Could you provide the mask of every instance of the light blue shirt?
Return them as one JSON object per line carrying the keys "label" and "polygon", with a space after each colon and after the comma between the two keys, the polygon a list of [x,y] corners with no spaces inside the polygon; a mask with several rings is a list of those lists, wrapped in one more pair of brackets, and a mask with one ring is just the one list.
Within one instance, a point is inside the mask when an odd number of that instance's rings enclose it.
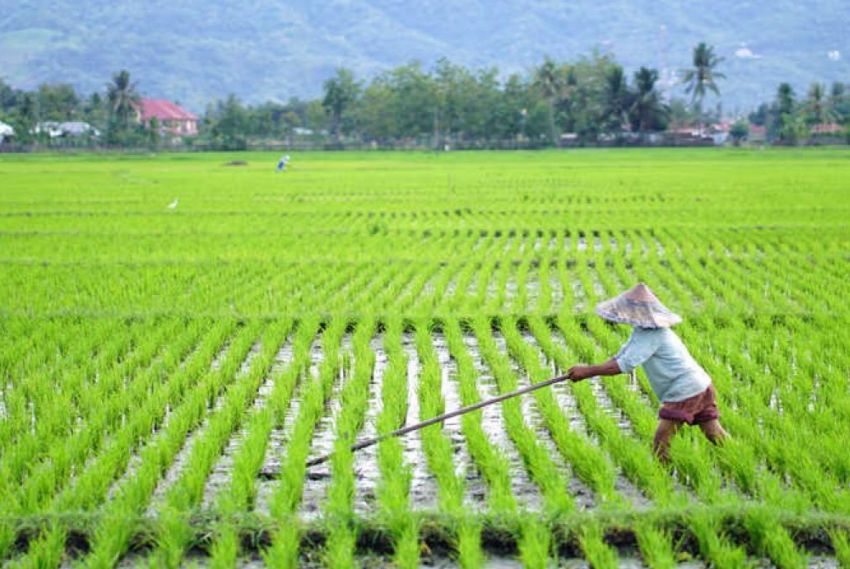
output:
{"label": "light blue shirt", "polygon": [[653,390],[662,402],[678,402],[703,392],[711,383],[711,379],[701,366],[696,362],[678,336],[669,328],[660,328],[654,329],[635,327],[628,340],[614,357],[621,371],[628,373],[638,366],[642,365]]}

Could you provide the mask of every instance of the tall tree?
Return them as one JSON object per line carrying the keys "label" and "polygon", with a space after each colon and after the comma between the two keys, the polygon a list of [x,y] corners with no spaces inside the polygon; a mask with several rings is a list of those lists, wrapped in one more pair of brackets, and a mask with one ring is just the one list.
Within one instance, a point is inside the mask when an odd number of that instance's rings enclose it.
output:
{"label": "tall tree", "polygon": [[631,98],[625,73],[622,66],[618,65],[613,65],[608,71],[605,77],[604,108],[604,112],[603,121],[605,130],[609,131],[618,132],[622,130],[624,125],[628,123],[628,111],[631,104]]}
{"label": "tall tree", "polygon": [[230,94],[226,100],[217,102],[214,108],[210,109],[205,118],[205,122],[211,125],[211,134],[216,145],[224,149],[233,150],[241,150],[247,147],[246,135],[249,129],[248,113],[239,100],[234,94]]}
{"label": "tall tree", "polygon": [[49,121],[63,121],[72,120],[77,113],[79,105],[79,98],[72,86],[68,84],[43,84],[39,86],[37,94],[41,113],[41,119]]}
{"label": "tall tree", "polygon": [[725,79],[725,75],[717,71],[717,66],[724,60],[715,55],[712,47],[701,41],[693,50],[692,59],[692,67],[684,70],[681,82],[686,85],[686,93],[691,94],[691,101],[696,107],[697,113],[701,115],[702,103],[708,89],[717,95],[721,94],[716,82],[719,79]]}
{"label": "tall tree", "polygon": [[140,99],[135,83],[131,81],[129,72],[126,70],[122,70],[113,75],[112,81],[107,87],[107,96],[112,122],[118,130],[126,131],[129,127],[134,116]]}
{"label": "tall tree", "polygon": [[780,116],[784,114],[793,114],[796,109],[795,93],[789,83],[781,83],[777,90],[776,107]]}
{"label": "tall tree", "polygon": [[835,120],[842,124],[847,124],[850,120],[850,93],[848,93],[847,86],[843,83],[835,81],[832,85],[830,90],[829,105],[835,115]]}
{"label": "tall tree", "polygon": [[805,134],[805,124],[797,112],[797,105],[793,89],[789,83],[783,83],[778,86],[776,101],[773,106],[773,126],[772,131],[778,137],[778,141],[782,144],[796,144],[800,137]]}
{"label": "tall tree", "polygon": [[632,129],[639,132],[646,132],[663,130],[666,126],[669,109],[663,102],[660,94],[655,87],[658,77],[658,70],[642,67],[634,74],[634,99],[630,109],[630,118]]}
{"label": "tall tree", "polygon": [[0,112],[12,112],[22,101],[24,94],[23,92],[10,86],[0,77]]}
{"label": "tall tree", "polygon": [[559,72],[557,66],[554,61],[547,57],[542,65],[536,69],[534,79],[534,84],[542,97],[546,100],[549,107],[548,122],[550,143],[557,146],[557,134],[555,124],[555,107],[561,90],[562,84]]}
{"label": "tall tree", "polygon": [[360,91],[360,84],[355,81],[352,71],[340,67],[336,72],[336,76],[324,82],[325,95],[322,104],[331,119],[331,127],[336,139],[340,140],[344,113],[356,101]]}

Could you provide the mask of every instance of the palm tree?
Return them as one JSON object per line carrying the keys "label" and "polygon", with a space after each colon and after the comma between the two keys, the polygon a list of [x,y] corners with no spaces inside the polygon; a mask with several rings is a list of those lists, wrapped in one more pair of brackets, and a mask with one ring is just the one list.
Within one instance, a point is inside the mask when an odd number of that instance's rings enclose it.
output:
{"label": "palm tree", "polygon": [[815,82],[810,87],[806,103],[806,122],[810,125],[832,122],[835,118],[835,114],[832,108],[831,101],[827,100],[825,94],[825,88],[822,84]]}
{"label": "palm tree", "polygon": [[547,57],[542,65],[536,70],[535,74],[534,83],[541,95],[548,102],[548,115],[550,142],[556,146],[556,135],[554,114],[556,102],[561,90],[561,83],[559,74],[555,63],[551,59]]}
{"label": "palm tree", "polygon": [[[698,114],[701,115],[702,103],[707,91],[710,90],[718,96],[720,93],[716,83],[717,79],[725,79],[725,74],[716,71],[716,67],[724,60],[715,55],[712,47],[701,42],[693,49],[693,68],[683,70],[682,83],[686,85],[686,93],[690,93]],[[702,124],[699,129],[702,130]]]}
{"label": "palm tree", "polygon": [[635,74],[634,78],[636,90],[634,94],[634,101],[630,108],[630,117],[633,130],[641,132],[663,130],[666,125],[666,121],[669,109],[663,102],[659,93],[654,87],[658,79],[658,70],[641,67]]}
{"label": "palm tree", "polygon": [[110,112],[122,129],[128,129],[130,122],[130,118],[134,113],[140,101],[140,97],[136,89],[136,84],[130,81],[130,74],[127,70],[122,70],[113,75],[112,83],[108,84],[107,90]]}

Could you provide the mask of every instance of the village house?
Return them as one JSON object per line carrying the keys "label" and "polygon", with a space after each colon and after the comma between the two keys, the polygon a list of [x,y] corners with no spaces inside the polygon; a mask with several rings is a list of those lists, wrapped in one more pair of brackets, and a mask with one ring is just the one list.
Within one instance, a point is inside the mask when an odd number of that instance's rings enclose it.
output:
{"label": "village house", "polygon": [[13,138],[15,134],[14,128],[12,126],[0,121],[0,142],[4,142]]}
{"label": "village house", "polygon": [[67,121],[63,122],[53,121],[38,122],[32,132],[35,134],[47,134],[51,139],[63,137],[71,137],[92,136],[96,137],[100,136],[100,131],[86,122],[80,121]]}
{"label": "village house", "polygon": [[813,125],[810,130],[810,133],[815,136],[821,135],[822,136],[840,136],[844,131],[842,126],[834,122],[832,123],[821,123]]}
{"label": "village house", "polygon": [[193,136],[198,134],[198,117],[167,100],[159,99],[141,99],[140,103],[137,108],[137,120],[149,128],[151,120],[155,118],[159,125],[160,134],[175,136]]}

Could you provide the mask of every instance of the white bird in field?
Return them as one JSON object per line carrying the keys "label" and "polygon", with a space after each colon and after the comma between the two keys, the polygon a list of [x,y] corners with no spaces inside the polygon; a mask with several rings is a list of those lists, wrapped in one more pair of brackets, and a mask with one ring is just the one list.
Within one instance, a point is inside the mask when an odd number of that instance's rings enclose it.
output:
{"label": "white bird in field", "polygon": [[178,198],[175,198],[173,202],[168,205],[168,209],[176,209],[176,208],[178,205]]}

